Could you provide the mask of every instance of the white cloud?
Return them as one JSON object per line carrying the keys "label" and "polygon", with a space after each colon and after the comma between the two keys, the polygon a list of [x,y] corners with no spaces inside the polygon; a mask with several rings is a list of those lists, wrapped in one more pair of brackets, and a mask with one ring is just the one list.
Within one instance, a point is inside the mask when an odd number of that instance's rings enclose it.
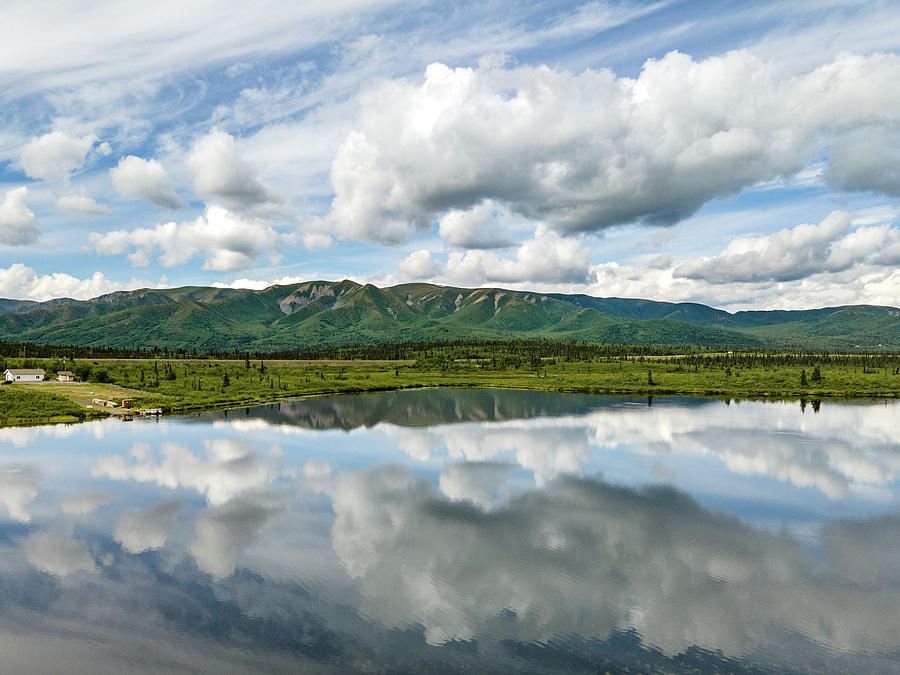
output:
{"label": "white cloud", "polygon": [[284,505],[281,500],[269,493],[244,495],[240,496],[198,517],[195,529],[195,537],[189,546],[199,568],[217,579],[228,576],[234,571],[239,555],[254,545],[258,539],[260,531],[277,516],[284,511]]}
{"label": "white cloud", "polygon": [[[397,445],[415,459],[426,461],[431,453],[443,445],[450,459],[481,462],[512,458],[522,467],[532,471],[537,485],[544,485],[547,481],[564,474],[580,475],[584,466],[591,458],[590,427],[580,419],[573,422],[571,418],[556,418],[544,425],[524,424],[518,422],[477,425],[457,425],[432,431],[404,430],[390,430],[391,434],[397,436]],[[446,494],[455,498],[463,493],[454,487],[455,492]],[[449,478],[451,484],[458,476]]]}
{"label": "white cloud", "polygon": [[[464,460],[468,464],[513,462],[533,472],[538,487],[562,475],[579,475],[590,470],[596,451],[628,448],[647,455],[694,454],[718,458],[734,474],[766,476],[795,486],[814,487],[830,499],[844,499],[849,493],[868,494],[900,478],[900,454],[896,450],[893,429],[896,410],[889,406],[847,406],[829,409],[826,417],[798,415],[795,402],[785,403],[746,403],[719,413],[723,418],[714,423],[696,411],[673,405],[655,405],[651,408],[604,409],[580,415],[544,416],[528,419],[499,419],[485,423],[454,424],[426,429],[379,425],[376,429],[391,437],[396,446],[418,461],[434,461],[445,453],[448,461]],[[461,480],[473,481],[472,490],[483,490],[484,471],[463,469],[446,470],[441,476],[440,485],[447,497],[467,499]],[[449,491],[444,489],[446,475]]]}
{"label": "white cloud", "polygon": [[832,245],[850,229],[852,217],[848,212],[835,211],[817,225],[803,224],[781,230],[770,235],[736,238],[718,255],[685,263],[675,268],[675,275],[695,279],[702,279],[715,283],[766,281],[794,281],[822,271],[838,271],[847,267],[855,261],[840,255],[831,263]]}
{"label": "white cloud", "polygon": [[20,164],[23,170],[29,177],[51,181],[61,181],[67,179],[71,173],[83,167],[87,155],[98,139],[92,134],[79,138],[70,136],[60,131],[54,131],[39,137],[34,137],[23,147],[20,158]]}
{"label": "white cloud", "polygon": [[[344,32],[348,22],[355,24],[361,14],[390,3],[379,0],[353,0],[335,3],[301,3],[262,13],[239,2],[227,2],[220,5],[215,25],[210,23],[209,6],[188,6],[176,0],[164,0],[152,6],[133,0],[123,0],[122,11],[112,14],[102,8],[89,5],[81,7],[41,3],[15,8],[0,28],[0,62],[16,65],[11,71],[26,82],[16,82],[17,88],[28,92],[40,87],[78,88],[90,83],[114,81],[116,85],[135,82],[146,87],[146,78],[183,69],[187,63],[197,69],[212,62],[228,64],[246,56],[254,64],[261,54],[303,49],[335,39]],[[51,11],[55,21],[41,22]]]}
{"label": "white cloud", "polygon": [[110,496],[102,493],[84,493],[67,497],[60,502],[60,509],[65,514],[82,516],[90,514],[99,507],[109,504],[112,500]]}
{"label": "white cloud", "polygon": [[302,235],[302,241],[304,246],[310,251],[324,250],[330,248],[334,241],[330,235],[324,233],[314,232],[308,232]]}
{"label": "white cloud", "polygon": [[120,196],[127,199],[142,199],[162,208],[173,209],[183,208],[184,204],[175,191],[174,184],[159,161],[154,159],[146,160],[133,155],[129,155],[120,159],[117,166],[109,170],[110,177],[114,187]]}
{"label": "white cloud", "polygon": [[896,197],[900,196],[900,131],[894,128],[885,128],[875,127],[861,129],[838,140],[831,149],[826,177],[827,182],[834,187],[845,190],[878,192]]}
{"label": "white cloud", "polygon": [[161,549],[165,544],[170,530],[181,507],[180,503],[176,501],[168,501],[141,512],[130,512],[122,514],[116,522],[113,529],[113,536],[115,540],[120,542],[125,550],[135,554],[148,550]]}
{"label": "white cloud", "polygon": [[592,267],[593,282],[589,285],[557,289],[563,292],[581,292],[602,297],[644,298],[676,302],[699,302],[731,311],[767,309],[802,309],[857,304],[900,306],[900,270],[893,267],[866,262],[855,265],[841,272],[823,272],[792,281],[762,281],[739,283],[715,283],[701,279],[690,279],[675,275],[672,269],[658,269],[642,264],[623,264],[608,262]]}
{"label": "white cloud", "polygon": [[97,253],[104,255],[120,255],[130,251],[131,262],[137,266],[146,265],[151,255],[158,250],[160,264],[166,267],[183,265],[196,255],[205,255],[203,268],[208,270],[229,271],[249,267],[263,252],[276,252],[282,242],[282,236],[263,220],[254,217],[238,215],[221,206],[209,205],[204,214],[192,221],[160,223],[153,228],[138,228],[134,230],[115,230],[104,233],[92,232],[87,237]]}
{"label": "white cloud", "polygon": [[100,204],[94,199],[85,195],[68,195],[59,197],[56,201],[56,205],[59,209],[70,212],[93,216],[102,215],[108,215],[112,213],[106,205]]}
{"label": "white cloud", "polygon": [[764,8],[757,3],[744,5],[741,11],[733,13],[729,16],[717,15],[712,18],[717,35],[723,35],[723,20],[741,31],[765,14],[777,21],[779,27],[763,35],[751,48],[754,53],[779,61],[791,68],[810,68],[845,52],[871,53],[897,50],[897,36],[900,32],[900,19],[891,0],[873,0],[863,3],[852,0],[827,0],[823,2],[798,3],[789,5],[775,2]]}
{"label": "white cloud", "polygon": [[22,522],[30,522],[31,516],[29,507],[37,495],[40,479],[40,473],[35,467],[26,465],[7,465],[0,468],[0,503],[5,509],[10,518]]}
{"label": "white cloud", "polygon": [[497,206],[489,199],[466,210],[452,210],[440,217],[439,232],[441,239],[451,246],[463,248],[486,249],[510,246],[513,242],[509,234],[498,222]]}
{"label": "white cloud", "polygon": [[289,285],[299,283],[305,280],[303,277],[289,276],[285,276],[272,280],[261,280],[245,278],[239,278],[229,283],[221,282],[214,282],[211,286],[219,288],[246,289],[261,290],[274,285]]}
{"label": "white cloud", "polygon": [[[900,119],[900,91],[892,85],[900,76],[900,56],[882,53],[867,57],[845,55],[804,75],[789,77],[747,52],[737,51],[699,61],[677,52],[646,62],[638,78],[617,78],[609,71],[589,71],[576,75],[543,67],[452,69],[439,63],[428,66],[421,84],[397,80],[382,83],[361,96],[362,113],[356,129],[347,135],[332,163],[333,202],[329,222],[340,237],[395,244],[431,227],[441,214],[451,210],[468,210],[486,200],[563,232],[595,231],[620,223],[670,224],[689,216],[711,199],[731,195],[758,183],[799,172],[812,155],[864,125],[887,130]],[[857,171],[853,189],[883,189],[877,181],[866,185]]]}
{"label": "white cloud", "polygon": [[274,204],[279,201],[260,181],[254,168],[237,154],[232,136],[214,127],[207,135],[197,140],[187,160],[188,166],[194,174],[194,187],[198,194],[234,210],[249,210]]}
{"label": "white cloud", "polygon": [[[862,210],[853,216],[840,212],[833,212],[819,223],[794,226],[766,235],[744,236],[734,239],[716,255],[696,258],[679,258],[670,254],[636,256],[628,262],[604,262],[590,266],[587,283],[528,283],[520,285],[522,289],[587,294],[602,297],[646,298],[674,302],[698,302],[732,311],[762,309],[800,309],[856,304],[900,306],[900,268],[900,229],[887,221],[898,214],[893,206],[880,206]],[[701,236],[707,224],[692,228]],[[449,275],[438,279],[452,283]],[[476,276],[475,281],[484,284],[483,277]]]}
{"label": "white cloud", "polygon": [[499,462],[453,462],[444,468],[439,477],[439,490],[450,499],[456,501],[467,501],[484,509],[489,509],[499,501],[499,491],[511,471],[516,468],[516,464]]}
{"label": "white cloud", "polygon": [[40,235],[34,214],[27,206],[26,202],[29,192],[27,187],[22,186],[7,191],[2,204],[0,204],[0,245],[24,245],[34,243]]}
{"label": "white cloud", "polygon": [[537,282],[548,283],[587,283],[590,278],[591,252],[579,238],[563,237],[539,224],[532,238],[519,245],[514,260],[504,259],[491,252],[473,250],[465,253],[450,253],[444,276],[458,281],[479,277],[488,282],[509,283]]}
{"label": "white cloud", "polygon": [[582,5],[572,12],[557,19],[552,26],[531,36],[534,40],[541,41],[551,38],[567,38],[572,36],[600,32],[613,27],[629,23],[635,19],[652,13],[666,6],[670,2],[659,2],[647,5],[639,4],[633,5],[629,3],[615,4],[595,0]]}
{"label": "white cloud", "polygon": [[533,238],[520,244],[515,252],[515,259],[502,258],[492,251],[474,250],[463,252],[451,252],[445,265],[435,260],[427,249],[415,251],[397,265],[401,275],[413,279],[433,278],[443,283],[469,286],[490,283],[517,284],[587,284],[591,278],[591,252],[580,238],[561,236],[541,225],[536,228]]}
{"label": "white cloud", "polygon": [[889,224],[862,226],[849,233],[853,220],[852,214],[835,210],[817,225],[803,224],[767,235],[735,238],[719,255],[688,261],[675,267],[673,275],[718,284],[761,282],[789,282],[804,279],[818,274],[842,272],[869,261],[878,264],[894,264],[894,250],[900,250],[900,232]]}
{"label": "white cloud", "polygon": [[167,443],[163,445],[161,457],[151,456],[149,445],[137,444],[131,450],[132,462],[119,455],[104,456],[99,459],[92,471],[92,475],[106,477],[116,480],[131,480],[154,483],[171,488],[190,488],[205,496],[211,505],[220,505],[245,492],[258,490],[267,487],[283,473],[280,461],[274,458],[264,458],[250,445],[234,439],[205,440],[206,456],[198,456],[182,445]]}
{"label": "white cloud", "polygon": [[[707,511],[685,494],[669,489],[630,489],[593,479],[559,478],[539,490],[528,490],[491,503],[487,512],[474,499],[488,498],[477,483],[462,489],[469,504],[446,501],[429,481],[396,466],[338,474],[333,499],[335,519],[331,534],[334,549],[347,571],[361,585],[362,611],[390,628],[422,628],[429,644],[491,636],[522,641],[547,641],[561,635],[605,636],[624,627],[633,627],[647,642],[672,655],[692,646],[738,656],[773,648],[788,630],[841,653],[860,650],[860,640],[876,651],[896,642],[893,619],[896,591],[890,566],[861,568],[853,546],[889,541],[888,558],[896,556],[896,518],[878,518],[848,527],[839,522],[829,524],[827,558],[818,561],[786,534],[755,529],[727,515]],[[887,588],[891,597],[873,605],[873,595]],[[515,619],[497,623],[502,612],[510,612]],[[877,619],[870,613],[874,605],[884,608]]]}
{"label": "white cloud", "polygon": [[50,531],[32,532],[25,540],[23,547],[28,562],[41,570],[57,576],[66,576],[79,571],[95,572],[97,568],[85,542],[74,538],[64,532]]}
{"label": "white cloud", "polygon": [[139,249],[129,253],[127,257],[132,266],[137,267],[145,267],[150,265],[150,259],[148,254],[145,250]]}
{"label": "white cloud", "polygon": [[102,272],[97,271],[92,276],[81,279],[65,273],[39,274],[32,268],[20,263],[15,263],[7,268],[0,268],[0,297],[4,297],[36,300],[40,301],[63,297],[78,299],[87,299],[117,290],[128,290],[138,288],[157,288],[164,284],[164,280],[158,283],[133,278],[126,282],[118,282],[107,279]]}
{"label": "white cloud", "polygon": [[438,261],[431,257],[430,252],[426,249],[421,249],[413,252],[403,260],[399,262],[397,266],[399,274],[403,277],[414,280],[427,279],[432,278],[440,274],[443,269],[443,265]]}

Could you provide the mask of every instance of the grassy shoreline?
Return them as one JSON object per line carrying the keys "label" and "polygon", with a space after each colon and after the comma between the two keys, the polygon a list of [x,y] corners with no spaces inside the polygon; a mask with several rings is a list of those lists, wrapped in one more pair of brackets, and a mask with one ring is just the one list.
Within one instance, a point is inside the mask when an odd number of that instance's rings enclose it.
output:
{"label": "grassy shoreline", "polygon": [[67,423],[107,417],[112,410],[91,407],[92,397],[114,400],[133,398],[136,409],[161,408],[166,414],[248,406],[292,398],[353,394],[420,388],[494,388],[605,395],[646,396],[689,396],[731,399],[808,400],[889,399],[900,398],[900,369],[893,362],[874,365],[868,360],[824,358],[821,369],[814,356],[806,355],[795,364],[778,354],[765,359],[715,354],[698,359],[678,356],[663,359],[627,357],[582,359],[516,359],[440,353],[431,352],[406,360],[353,361],[345,360],[251,362],[246,360],[185,359],[181,360],[107,359],[90,361],[90,374],[104,382],[19,384],[0,387],[0,426]]}

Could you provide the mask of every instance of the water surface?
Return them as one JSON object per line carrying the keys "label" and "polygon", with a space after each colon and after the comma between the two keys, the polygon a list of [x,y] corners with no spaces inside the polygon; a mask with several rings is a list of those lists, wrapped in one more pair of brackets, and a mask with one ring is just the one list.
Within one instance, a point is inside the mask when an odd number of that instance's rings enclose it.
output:
{"label": "water surface", "polygon": [[900,668],[900,456],[897,403],[770,403],[668,398],[652,400],[487,390],[425,390],[297,401],[176,418],[0,430],[0,643],[6,672],[423,671],[594,671],[895,672]]}

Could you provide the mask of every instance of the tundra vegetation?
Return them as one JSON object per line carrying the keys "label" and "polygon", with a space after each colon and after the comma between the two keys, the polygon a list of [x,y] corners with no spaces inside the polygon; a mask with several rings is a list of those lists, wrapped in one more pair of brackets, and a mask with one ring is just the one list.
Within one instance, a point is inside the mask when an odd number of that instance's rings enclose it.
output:
{"label": "tundra vegetation", "polygon": [[[358,393],[422,387],[487,387],[632,396],[675,395],[703,396],[730,399],[794,399],[814,401],[829,398],[900,398],[900,353],[874,354],[751,350],[722,351],[693,347],[636,346],[569,342],[515,340],[511,341],[457,341],[324,347],[265,354],[193,354],[182,351],[138,351],[0,344],[0,368],[41,367],[51,380],[64,364],[86,384],[54,383],[8,385],[0,388],[0,425],[81,420],[104,415],[109,411],[87,409],[92,393],[107,399],[132,398],[136,408],[158,408],[169,414],[225,407],[239,407],[293,397]],[[23,350],[36,356],[22,357]]]}

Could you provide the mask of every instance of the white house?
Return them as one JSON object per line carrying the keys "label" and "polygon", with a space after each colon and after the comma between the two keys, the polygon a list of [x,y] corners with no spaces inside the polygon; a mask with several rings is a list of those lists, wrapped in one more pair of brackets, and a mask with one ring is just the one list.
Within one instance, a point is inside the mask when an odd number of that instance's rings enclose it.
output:
{"label": "white house", "polygon": [[76,378],[73,372],[64,370],[57,373],[57,380],[60,382],[74,382]]}
{"label": "white house", "polygon": [[4,374],[6,381],[13,382],[36,382],[43,381],[45,376],[45,371],[41,369],[7,369]]}

